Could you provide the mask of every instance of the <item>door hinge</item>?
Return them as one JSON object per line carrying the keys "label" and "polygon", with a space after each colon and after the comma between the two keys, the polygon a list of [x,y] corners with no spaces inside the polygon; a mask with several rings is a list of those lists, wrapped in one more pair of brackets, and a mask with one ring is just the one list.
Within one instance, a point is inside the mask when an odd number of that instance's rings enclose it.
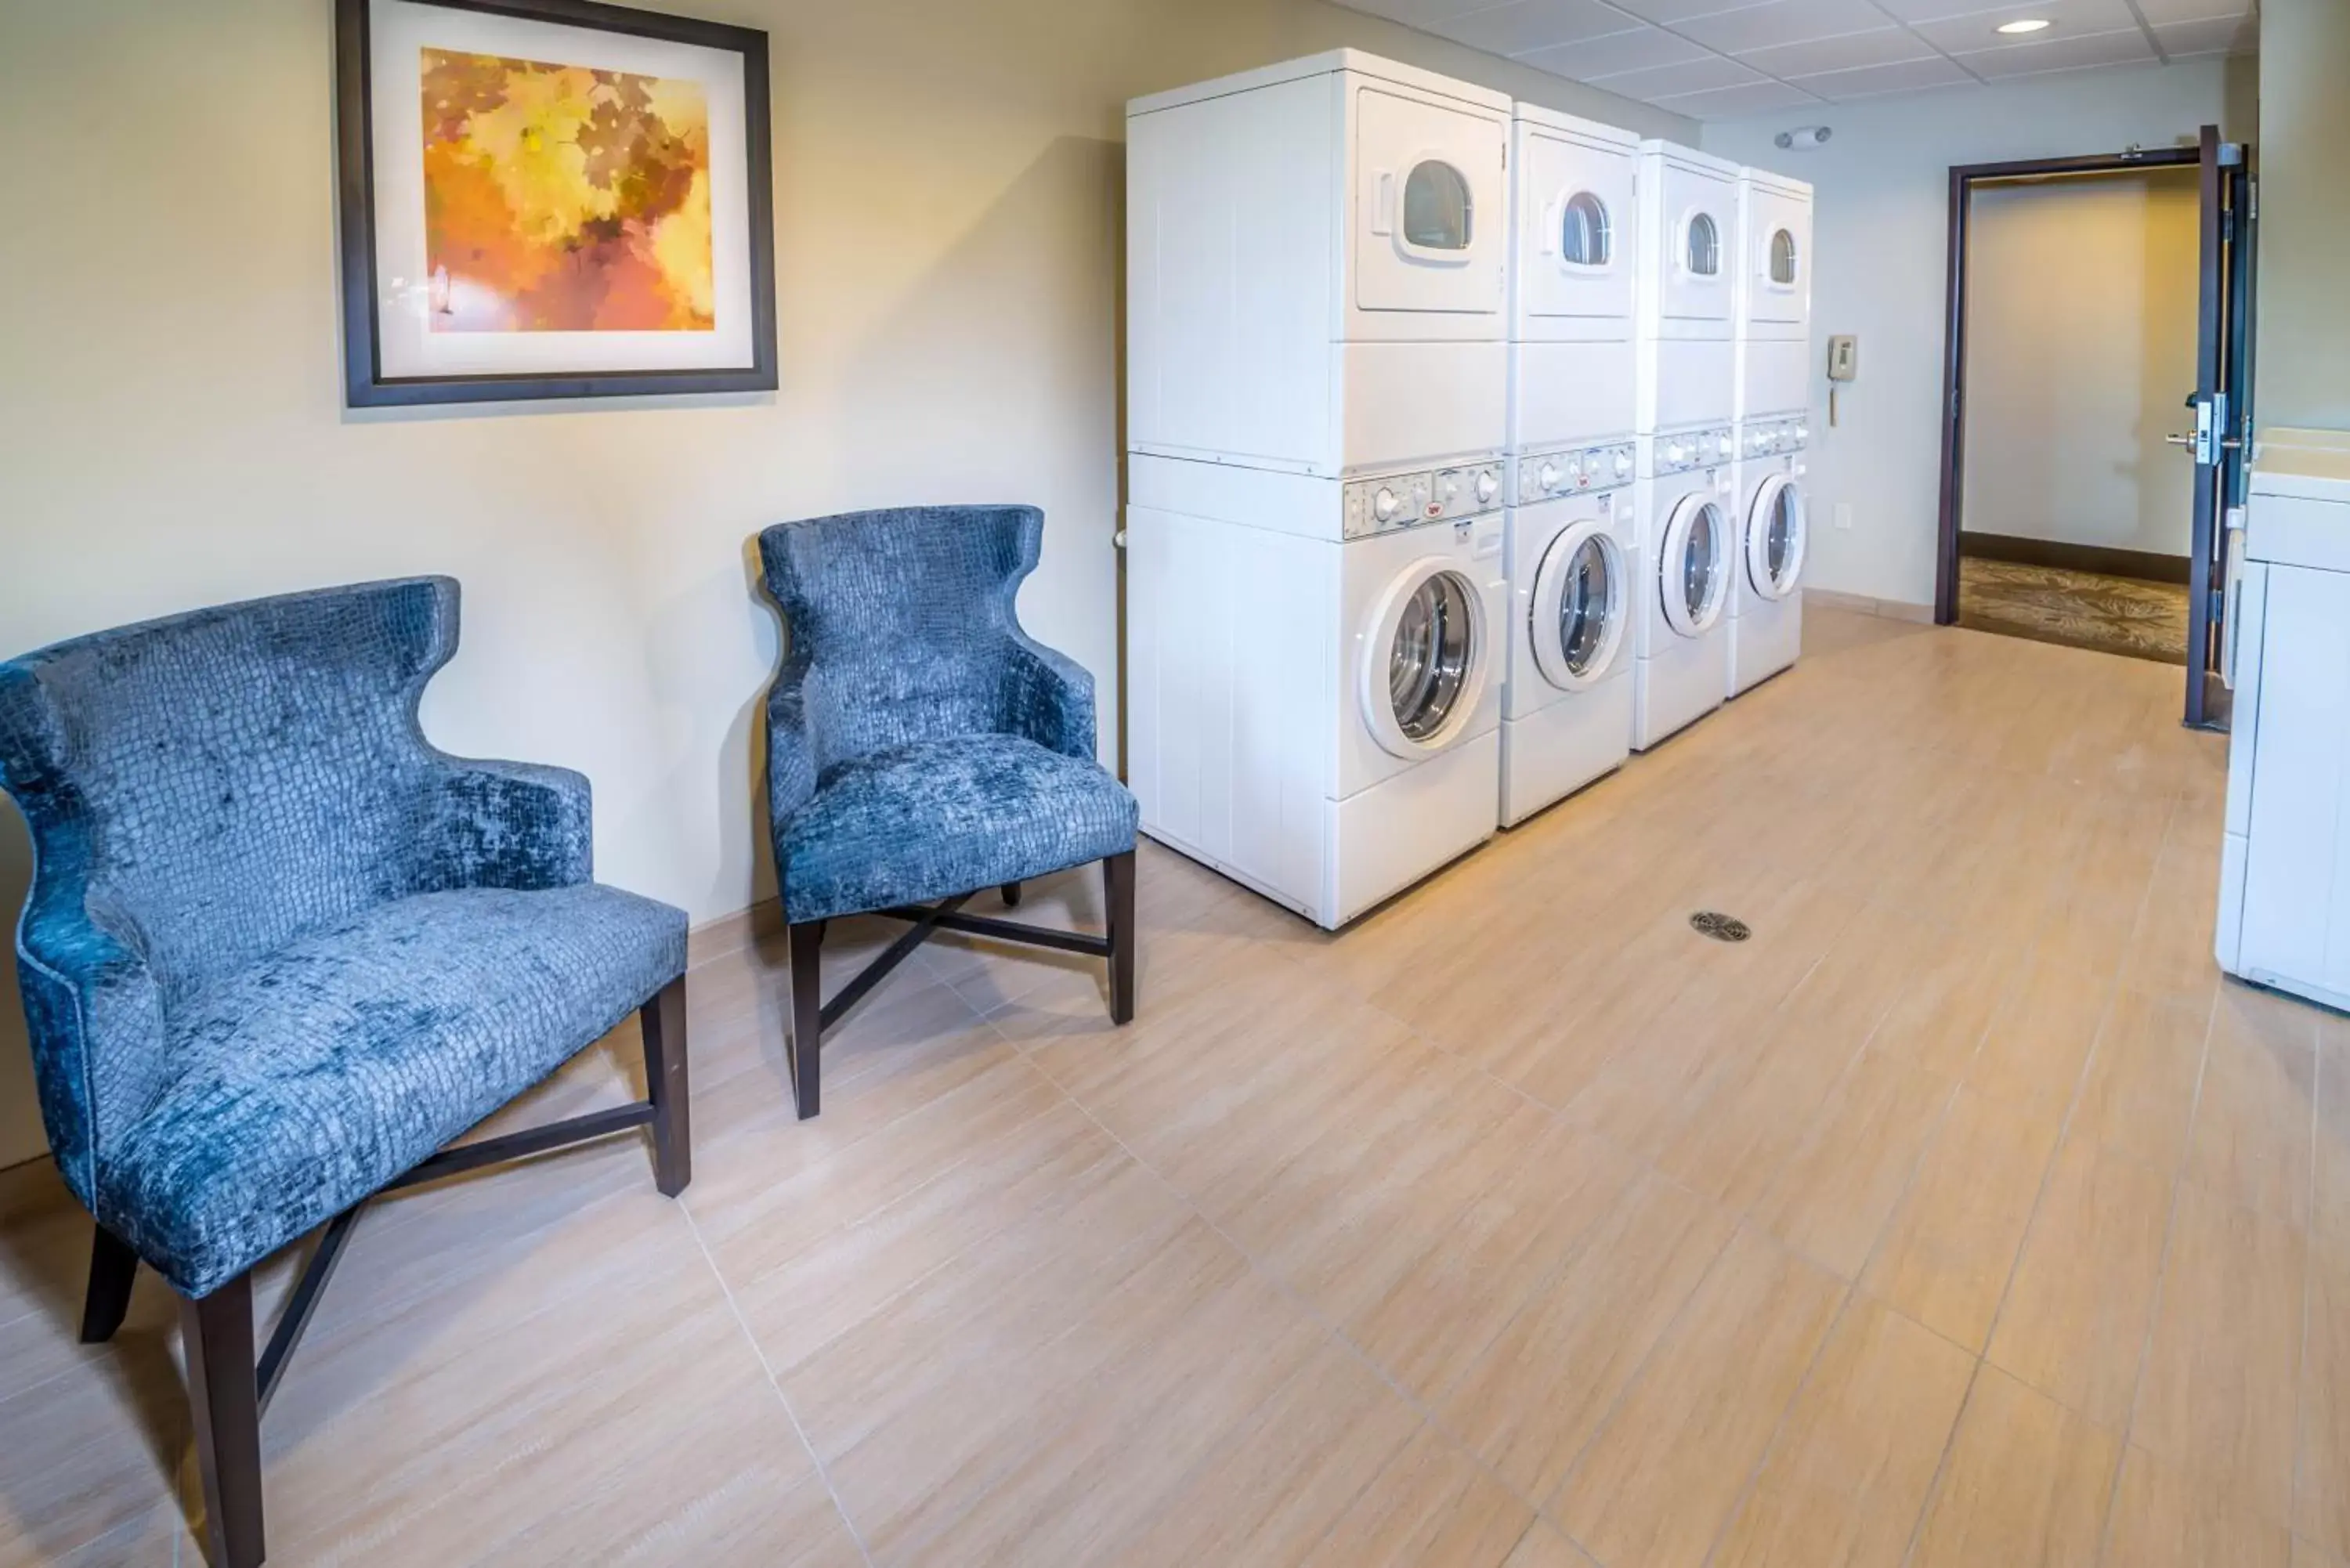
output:
{"label": "door hinge", "polygon": [[2228,142],[2220,144],[2218,150],[2218,161],[2220,167],[2232,167],[2241,164],[2244,159],[2244,146],[2241,143]]}
{"label": "door hinge", "polygon": [[2226,593],[2224,588],[2216,587],[2208,590],[2209,603],[2206,615],[2213,624],[2224,621],[2226,607]]}

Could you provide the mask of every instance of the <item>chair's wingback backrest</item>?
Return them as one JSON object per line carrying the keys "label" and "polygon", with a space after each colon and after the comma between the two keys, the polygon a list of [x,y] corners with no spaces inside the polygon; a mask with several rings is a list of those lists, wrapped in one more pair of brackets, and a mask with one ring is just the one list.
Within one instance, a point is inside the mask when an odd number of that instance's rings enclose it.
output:
{"label": "chair's wingback backrest", "polygon": [[759,538],[766,584],[787,619],[788,649],[777,684],[778,697],[796,698],[818,769],[906,742],[1001,730],[1006,723],[1007,671],[1017,626],[1014,604],[1020,583],[1038,563],[1043,517],[1037,508],[1018,506],[882,509],[770,527]]}
{"label": "chair's wingback backrest", "polygon": [[436,578],[364,585],[228,606],[81,638],[0,665],[0,775],[32,826],[37,854],[52,835],[86,867],[88,903],[143,959],[167,1005],[204,981],[275,950],[301,931],[397,894],[407,873],[419,778],[430,757],[415,725],[421,689],[453,650],[457,633],[457,584]]}

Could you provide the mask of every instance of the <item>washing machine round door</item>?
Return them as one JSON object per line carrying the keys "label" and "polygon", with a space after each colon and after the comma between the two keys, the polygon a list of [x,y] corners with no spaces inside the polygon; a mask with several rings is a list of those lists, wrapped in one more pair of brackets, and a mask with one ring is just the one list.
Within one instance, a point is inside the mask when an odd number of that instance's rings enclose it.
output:
{"label": "washing machine round door", "polygon": [[1384,749],[1399,757],[1420,758],[1447,749],[1464,729],[1482,693],[1487,660],[1483,600],[1471,580],[1452,562],[1432,556],[1415,563],[1393,582],[1376,607],[1362,645],[1361,699],[1365,721]]}
{"label": "washing machine round door", "polygon": [[1537,668],[1553,685],[1567,691],[1585,690],[1609,674],[1622,640],[1627,569],[1623,550],[1602,519],[1586,519],[1563,531],[1546,552],[1535,577],[1529,627]]}
{"label": "washing machine round door", "polygon": [[1768,479],[1757,493],[1749,521],[1746,555],[1748,577],[1757,594],[1768,600],[1783,599],[1798,587],[1807,543],[1807,521],[1802,487],[1792,476],[1782,474]]}
{"label": "washing machine round door", "polygon": [[1731,536],[1721,508],[1710,493],[1686,496],[1676,507],[1664,532],[1658,560],[1663,608],[1668,623],[1681,635],[1694,638],[1707,633],[1720,619],[1726,597]]}

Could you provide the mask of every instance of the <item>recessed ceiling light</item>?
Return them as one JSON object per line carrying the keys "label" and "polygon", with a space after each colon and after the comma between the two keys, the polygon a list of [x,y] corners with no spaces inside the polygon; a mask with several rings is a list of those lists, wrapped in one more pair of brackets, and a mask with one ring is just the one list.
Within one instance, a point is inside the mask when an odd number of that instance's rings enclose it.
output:
{"label": "recessed ceiling light", "polygon": [[2048,19],[2041,18],[2012,20],[1998,26],[1995,31],[2006,35],[2021,35],[2033,33],[2046,29],[2053,25]]}

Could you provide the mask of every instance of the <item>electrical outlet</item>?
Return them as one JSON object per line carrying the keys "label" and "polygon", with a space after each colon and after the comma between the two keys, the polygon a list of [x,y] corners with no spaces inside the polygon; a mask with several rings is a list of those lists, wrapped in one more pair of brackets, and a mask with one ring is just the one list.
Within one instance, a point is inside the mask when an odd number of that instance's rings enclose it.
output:
{"label": "electrical outlet", "polygon": [[1837,531],[1850,531],[1853,526],[1853,509],[1850,503],[1836,503],[1834,509],[1834,525]]}

